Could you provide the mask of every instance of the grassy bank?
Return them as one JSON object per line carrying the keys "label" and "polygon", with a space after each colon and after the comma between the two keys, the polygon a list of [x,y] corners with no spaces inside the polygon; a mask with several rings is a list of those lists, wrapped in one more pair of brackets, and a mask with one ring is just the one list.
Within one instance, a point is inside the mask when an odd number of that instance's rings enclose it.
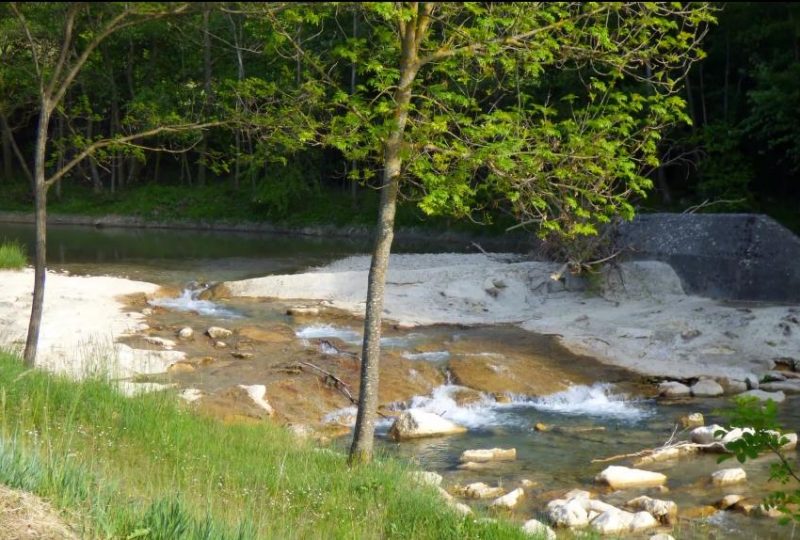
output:
{"label": "grassy bank", "polygon": [[508,523],[479,523],[473,518],[463,518],[449,509],[432,489],[422,489],[409,482],[404,464],[384,459],[373,465],[349,469],[342,454],[299,442],[285,430],[266,423],[250,425],[227,425],[189,413],[170,395],[161,393],[126,399],[101,381],[76,382],[35,370],[26,372],[18,359],[0,352],[0,483],[38,494],[62,509],[84,538],[193,538],[522,538],[519,527]]}
{"label": "grassy bank", "polygon": [[10,242],[0,241],[0,269],[18,269],[22,268],[26,265],[27,261],[23,247],[17,242]]}

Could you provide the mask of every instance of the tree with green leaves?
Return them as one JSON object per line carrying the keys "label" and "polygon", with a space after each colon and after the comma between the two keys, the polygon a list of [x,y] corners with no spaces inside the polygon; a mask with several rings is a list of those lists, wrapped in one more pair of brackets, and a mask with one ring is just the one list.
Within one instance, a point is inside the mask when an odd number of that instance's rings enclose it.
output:
{"label": "tree with green leaves", "polygon": [[[683,100],[678,94],[680,82],[690,64],[703,55],[698,44],[713,16],[708,4],[648,3],[406,3],[342,4],[295,8],[295,19],[282,32],[287,52],[293,48],[302,56],[306,73],[318,83],[330,107],[322,140],[362,166],[364,175],[379,170],[380,206],[368,282],[358,415],[350,457],[351,462],[366,462],[372,458],[378,389],[378,372],[384,288],[399,196],[415,197],[423,212],[475,218],[505,200],[522,224],[536,227],[540,234],[568,237],[591,234],[614,216],[632,217],[631,196],[644,193],[651,185],[642,170],[658,163],[657,145],[663,128],[686,119]],[[306,25],[325,42],[299,44],[295,38],[298,25]],[[344,29],[354,10],[362,24],[357,37]],[[351,66],[356,66],[357,84],[351,89]],[[339,28],[339,37],[332,40],[330,28]]]}

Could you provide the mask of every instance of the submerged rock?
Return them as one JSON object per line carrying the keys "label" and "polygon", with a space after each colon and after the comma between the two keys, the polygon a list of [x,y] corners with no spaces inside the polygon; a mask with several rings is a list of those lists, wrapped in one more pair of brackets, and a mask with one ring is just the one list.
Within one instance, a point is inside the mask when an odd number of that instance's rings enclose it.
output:
{"label": "submerged rock", "polygon": [[647,496],[641,496],[627,502],[625,505],[633,510],[647,512],[657,519],[663,524],[668,525],[675,523],[677,518],[678,508],[675,502],[671,501],[655,499]]}
{"label": "submerged rock", "polygon": [[497,497],[503,494],[504,490],[502,487],[493,487],[481,482],[475,482],[464,487],[461,491],[464,497],[474,499],[484,499]]}
{"label": "submerged rock", "polygon": [[634,487],[650,487],[662,485],[666,483],[667,477],[660,473],[653,472],[619,466],[609,466],[595,477],[595,481],[609,485],[612,489],[622,489]]}
{"label": "submerged rock", "polygon": [[416,409],[412,409],[403,412],[394,422],[389,431],[389,436],[396,440],[402,440],[418,438],[438,436],[451,434],[464,433],[467,429],[452,422],[436,414]]}
{"label": "submerged rock", "polygon": [[682,427],[687,428],[693,428],[700,427],[704,425],[704,416],[700,413],[691,413],[691,414],[681,417],[680,420]]}
{"label": "submerged rock", "polygon": [[548,540],[556,540],[557,536],[554,530],[545,524],[535,519],[530,519],[525,522],[522,527],[523,532],[529,535],[534,536]]}
{"label": "submerged rock", "polygon": [[513,448],[509,449],[494,448],[490,449],[479,449],[467,450],[462,453],[460,457],[460,462],[470,462],[481,463],[495,461],[512,461],[516,459],[516,449]]}
{"label": "submerged rock", "polygon": [[714,486],[725,486],[743,482],[746,481],[746,472],[741,468],[728,468],[730,469],[725,469],[714,472],[711,476],[711,481]]}
{"label": "submerged rock", "polygon": [[181,339],[187,340],[192,338],[194,334],[193,328],[189,327],[183,327],[185,328],[181,328],[177,333],[177,336]]}
{"label": "submerged rock", "polygon": [[206,334],[210,337],[215,340],[223,339],[231,336],[233,333],[232,331],[221,327],[212,326],[207,329]]}

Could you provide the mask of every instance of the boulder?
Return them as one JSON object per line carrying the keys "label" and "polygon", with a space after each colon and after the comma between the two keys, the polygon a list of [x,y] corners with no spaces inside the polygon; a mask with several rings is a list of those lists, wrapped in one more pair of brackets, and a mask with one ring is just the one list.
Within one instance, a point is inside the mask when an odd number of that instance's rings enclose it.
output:
{"label": "boulder", "polygon": [[472,509],[467,505],[463,503],[454,501],[449,504],[452,509],[459,513],[463,515],[468,515],[472,514]]}
{"label": "boulder", "polygon": [[460,457],[460,462],[470,462],[481,463],[493,461],[512,461],[516,459],[516,449],[513,448],[509,449],[494,448],[490,449],[483,449],[467,450],[462,453]]}
{"label": "boulder", "polygon": [[619,466],[609,466],[595,477],[595,481],[606,484],[613,489],[622,489],[636,487],[652,487],[662,485],[666,483],[667,477],[660,473],[653,472]]}
{"label": "boulder", "polygon": [[619,510],[605,511],[591,521],[591,527],[592,529],[602,534],[618,534],[629,530],[634,520],[635,514]]}
{"label": "boulder", "polygon": [[737,379],[725,378],[718,378],[717,381],[723,389],[726,395],[735,395],[739,394],[748,390],[748,386],[746,381]]}
{"label": "boulder", "polygon": [[749,390],[740,394],[740,397],[751,397],[759,399],[761,401],[766,401],[771,400],[777,403],[782,403],[786,398],[784,392],[780,391],[771,392],[759,389],[752,389],[754,390]]}
{"label": "boulder", "polygon": [[800,380],[793,379],[784,381],[764,383],[759,386],[760,389],[772,392],[780,391],[791,394],[800,393]]}
{"label": "boulder", "polygon": [[207,329],[206,334],[214,340],[218,340],[226,338],[231,336],[233,332],[230,330],[220,327],[212,326]]}
{"label": "boulder", "polygon": [[485,499],[497,497],[503,494],[504,490],[502,487],[492,487],[482,482],[477,482],[465,486],[461,491],[464,497],[474,499]]}
{"label": "boulder", "polygon": [[797,447],[798,437],[797,433],[786,433],[781,436],[787,439],[787,442],[779,448],[782,450],[788,451],[789,450],[793,450]]}
{"label": "boulder", "polygon": [[568,501],[562,499],[558,499],[548,503],[548,516],[552,524],[557,527],[579,528],[588,525],[588,514],[584,507],[581,500],[575,499]]}
{"label": "boulder", "polygon": [[691,390],[688,386],[676,381],[667,381],[659,384],[658,389],[659,395],[663,397],[673,398],[676,397],[685,397],[690,395]]}
{"label": "boulder", "polygon": [[695,446],[677,446],[654,450],[652,454],[644,456],[633,462],[634,467],[637,467],[654,463],[668,461],[695,454],[699,452],[699,448]]}
{"label": "boulder", "polygon": [[403,440],[427,437],[447,435],[451,434],[464,433],[467,429],[452,422],[436,414],[416,409],[412,409],[403,412],[394,422],[389,431],[389,435],[395,440]]}
{"label": "boulder", "polygon": [[658,527],[659,523],[657,519],[649,513],[645,511],[642,511],[635,514],[629,526],[629,531],[634,533],[652,529]]}
{"label": "boulder", "polygon": [[680,420],[682,427],[687,428],[694,428],[699,427],[704,425],[704,416],[700,413],[691,413],[691,414],[681,417]]}
{"label": "boulder", "polygon": [[731,468],[727,469],[722,469],[711,474],[711,481],[714,486],[725,486],[743,482],[746,481],[746,472],[741,468]]}
{"label": "boulder", "polygon": [[721,440],[722,436],[714,435],[720,431],[726,431],[719,425],[713,424],[708,426],[703,426],[693,429],[690,435],[691,441],[697,444],[706,445]]}
{"label": "boulder", "polygon": [[722,498],[715,506],[721,510],[726,510],[733,507],[745,498],[743,496],[736,494],[729,494]]}
{"label": "boulder", "polygon": [[627,502],[626,506],[632,510],[648,512],[660,522],[666,525],[674,524],[677,518],[678,509],[676,504],[672,501],[654,499],[647,496],[641,496]]}
{"label": "boulder", "polygon": [[238,359],[252,359],[254,356],[254,354],[249,352],[235,351],[231,352],[231,357]]}
{"label": "boulder", "polygon": [[648,540],[675,540],[675,538],[669,534],[665,533],[659,533],[654,535],[650,536]]}
{"label": "boulder", "polygon": [[266,411],[269,416],[274,415],[274,410],[266,399],[266,389],[265,385],[260,385],[239,385],[239,387],[247,393],[255,405]]}
{"label": "boulder", "polygon": [[714,397],[723,395],[724,391],[723,387],[715,381],[711,379],[702,379],[690,387],[692,396],[699,397]]}
{"label": "boulder", "polygon": [[530,519],[525,522],[522,527],[522,531],[526,534],[542,539],[549,540],[556,540],[556,534],[553,529],[541,522],[535,519]]}
{"label": "boulder", "polygon": [[177,333],[177,336],[181,339],[187,340],[192,338],[194,334],[193,328],[189,327],[183,327],[185,328],[181,328]]}
{"label": "boulder", "polygon": [[524,490],[521,488],[516,488],[510,492],[496,499],[490,503],[490,507],[497,508],[505,508],[510,509],[515,507],[524,495]]}

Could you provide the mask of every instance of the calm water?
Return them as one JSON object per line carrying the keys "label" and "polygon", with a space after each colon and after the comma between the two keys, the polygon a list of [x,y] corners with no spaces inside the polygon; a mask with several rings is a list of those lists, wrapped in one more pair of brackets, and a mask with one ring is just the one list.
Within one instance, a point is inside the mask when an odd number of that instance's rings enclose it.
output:
{"label": "calm water", "polygon": [[[397,444],[383,438],[389,424],[380,425],[381,449],[419,463],[420,468],[442,472],[447,486],[478,481],[513,486],[523,477],[538,484],[512,516],[521,520],[534,516],[551,497],[553,490],[591,487],[592,477],[607,465],[590,463],[592,459],[659,446],[671,436],[676,419],[687,412],[703,411],[708,422],[721,420],[716,411],[729,405],[724,399],[702,400],[668,406],[630,393],[630,385],[616,385],[627,377],[589,362],[576,368],[588,370],[598,382],[545,398],[520,400],[502,406],[488,401],[459,408],[449,396],[450,387],[439,388],[433,396],[420,397],[411,405],[440,413],[470,428],[466,435]],[[293,272],[369,250],[368,241],[283,235],[52,226],[49,230],[49,267],[85,274],[112,274],[179,287],[189,282],[240,279],[268,274]],[[680,507],[709,505],[731,492],[759,496],[769,488],[752,482],[723,490],[706,487],[702,481],[715,469],[732,466],[734,462],[718,465],[714,456],[702,456],[670,464],[649,467],[664,472],[669,478],[670,493],[662,496],[676,501]],[[509,328],[458,329],[440,327],[416,330],[385,344],[411,353],[419,341],[452,339],[455,333],[480,338],[483,343],[513,343],[559,363],[581,363],[547,339]],[[780,527],[773,521],[724,512],[682,527],[677,533],[682,538],[792,538],[794,529]],[[457,469],[459,454],[467,448],[516,447],[519,459],[489,471],[467,472]],[[333,336],[349,341],[359,341],[361,332],[355,320],[350,325],[296,328],[298,339]],[[232,313],[251,319],[280,318],[280,314],[230,302],[205,317],[222,322]],[[29,244],[34,236],[32,226],[0,224],[0,238]],[[794,397],[781,407],[784,428],[800,430],[800,399]],[[396,251],[470,251],[469,247],[461,244],[407,244],[399,244]],[[744,465],[751,479],[766,477],[771,461],[763,458]],[[537,422],[568,428],[603,428],[603,431],[568,432],[564,431],[535,432],[533,425]],[[610,503],[621,503],[642,493],[634,490],[603,497]],[[442,362],[446,355],[417,355],[418,361]]]}

